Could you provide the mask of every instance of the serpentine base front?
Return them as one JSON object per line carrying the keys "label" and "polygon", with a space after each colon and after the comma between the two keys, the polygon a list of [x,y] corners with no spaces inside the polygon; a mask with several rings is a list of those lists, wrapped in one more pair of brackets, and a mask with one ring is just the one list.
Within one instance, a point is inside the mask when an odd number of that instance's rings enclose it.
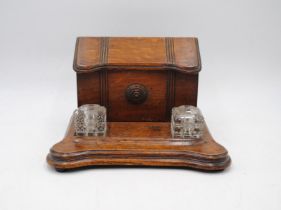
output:
{"label": "serpentine base front", "polygon": [[66,135],[63,140],[52,147],[47,157],[47,162],[58,171],[62,171],[81,168],[91,166],[134,166],[179,167],[183,167],[211,171],[223,170],[230,165],[230,158],[226,149],[214,141],[206,126],[202,138],[198,141],[182,139],[172,139],[170,132],[170,122],[109,122],[106,137],[80,137],[74,135],[74,129],[73,120],[71,119]]}

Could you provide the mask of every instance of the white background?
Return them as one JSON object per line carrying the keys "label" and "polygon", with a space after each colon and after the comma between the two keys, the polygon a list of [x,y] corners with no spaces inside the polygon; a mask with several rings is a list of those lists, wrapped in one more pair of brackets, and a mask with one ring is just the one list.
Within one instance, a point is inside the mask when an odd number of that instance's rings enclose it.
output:
{"label": "white background", "polygon": [[[180,209],[229,209],[256,209],[281,210],[281,127],[281,37],[281,3],[277,0],[228,0],[205,1],[175,0],[171,1],[151,0],[86,0],[75,1],[71,0],[25,0],[0,0],[0,130],[1,134],[0,159],[0,210],[36,209],[69,210],[86,209],[101,210],[118,209],[122,210],[143,209],[163,210]],[[233,161],[230,168],[220,173],[206,173],[190,170],[168,169],[94,169],[63,173],[56,172],[46,164],[45,158],[50,147],[63,137],[70,115],[76,107],[76,87],[75,74],[72,70],[72,64],[75,40],[76,36],[195,36],[199,38],[203,67],[200,76],[198,104],[204,115],[211,131],[216,140],[228,149]]]}

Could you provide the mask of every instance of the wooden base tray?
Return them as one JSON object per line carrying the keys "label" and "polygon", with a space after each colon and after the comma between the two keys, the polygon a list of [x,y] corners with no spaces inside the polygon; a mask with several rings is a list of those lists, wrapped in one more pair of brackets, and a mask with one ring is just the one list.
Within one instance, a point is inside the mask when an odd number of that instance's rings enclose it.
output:
{"label": "wooden base tray", "polygon": [[48,163],[57,170],[60,171],[90,166],[145,166],[178,167],[184,167],[210,171],[223,170],[230,164],[230,158],[226,149],[222,146],[216,143],[210,134],[206,126],[202,139],[196,142],[192,142],[192,140],[176,139],[172,138],[170,132],[170,122],[109,122],[106,137],[79,137],[74,135],[74,131],[73,120],[71,119],[65,138],[60,142],[56,144],[51,148],[47,158]]}

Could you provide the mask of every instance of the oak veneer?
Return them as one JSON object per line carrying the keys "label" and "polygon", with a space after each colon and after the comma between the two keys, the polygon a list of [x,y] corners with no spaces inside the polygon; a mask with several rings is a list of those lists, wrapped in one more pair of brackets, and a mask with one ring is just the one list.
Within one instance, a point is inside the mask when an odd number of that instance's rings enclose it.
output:
{"label": "oak veneer", "polygon": [[150,166],[183,167],[212,171],[225,169],[230,163],[230,158],[226,149],[214,141],[206,126],[203,137],[198,141],[187,139],[172,139],[170,129],[170,119],[172,107],[185,104],[197,106],[198,74],[201,69],[201,63],[197,38],[173,38],[113,37],[81,37],[77,39],[73,66],[77,76],[77,84],[78,106],[85,104],[99,104],[107,107],[108,129],[106,137],[79,137],[75,135],[72,117],[69,124],[66,135],[61,141],[52,147],[47,157],[48,163],[59,171],[91,166]]}
{"label": "oak veneer", "polygon": [[[77,40],[73,66],[77,76],[78,107],[84,104],[99,104],[106,106],[108,119],[110,121],[125,122],[138,121],[142,122],[147,121],[157,122],[162,121],[170,121],[170,112],[172,107],[184,104],[197,105],[198,72],[201,70],[201,63],[197,38],[151,38],[131,37],[127,38],[117,37],[112,38],[104,37],[80,37]],[[135,104],[126,98],[126,90],[133,84],[140,84],[146,87],[147,93],[146,99],[141,103]]]}
{"label": "oak veneer", "polygon": [[78,137],[74,135],[73,119],[71,119],[70,124],[65,137],[62,141],[52,147],[47,159],[50,165],[54,166],[57,170],[63,170],[72,169],[89,166],[111,165],[122,166],[126,165],[141,166],[154,166],[177,167],[189,167],[204,170],[222,170],[230,164],[230,159],[225,148],[214,141],[207,128],[206,128],[202,139],[195,143],[191,140],[181,139],[172,139],[170,132],[170,123],[164,122],[112,122],[108,124],[108,132],[106,137]]}

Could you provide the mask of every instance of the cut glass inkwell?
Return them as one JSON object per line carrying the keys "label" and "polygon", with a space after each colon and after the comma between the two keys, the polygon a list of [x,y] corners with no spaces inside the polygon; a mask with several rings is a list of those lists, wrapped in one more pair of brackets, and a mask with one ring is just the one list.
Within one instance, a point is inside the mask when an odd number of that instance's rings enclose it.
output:
{"label": "cut glass inkwell", "polygon": [[204,124],[204,119],[200,110],[196,107],[188,105],[181,105],[183,106],[175,107],[172,109],[171,126],[171,131],[173,138],[194,139],[199,139],[202,137],[205,123]]}
{"label": "cut glass inkwell", "polygon": [[75,134],[78,136],[105,136],[106,132],[107,125],[106,124],[106,108],[97,104],[86,104],[79,107],[79,108],[74,111],[74,120]]}

